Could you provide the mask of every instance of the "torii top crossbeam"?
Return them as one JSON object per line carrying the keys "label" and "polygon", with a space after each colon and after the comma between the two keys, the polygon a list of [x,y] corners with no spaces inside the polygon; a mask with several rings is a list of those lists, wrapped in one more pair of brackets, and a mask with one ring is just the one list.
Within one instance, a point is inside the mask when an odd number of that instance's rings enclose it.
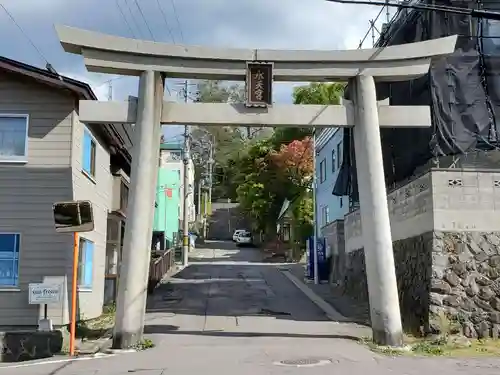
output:
{"label": "torii top crossbeam", "polygon": [[317,81],[345,81],[361,73],[371,76],[377,81],[400,81],[419,77],[427,73],[431,57],[447,56],[455,50],[457,35],[422,42],[372,49],[344,50],[331,51],[323,50],[287,50],[229,49],[167,44],[121,37],[65,26],[55,26],[65,52],[81,54],[89,71],[125,75],[138,75],[147,70],[165,72],[169,78],[237,80],[245,80],[246,63],[250,61],[266,61],[274,63],[273,76],[274,81],[294,81],[298,82]]}

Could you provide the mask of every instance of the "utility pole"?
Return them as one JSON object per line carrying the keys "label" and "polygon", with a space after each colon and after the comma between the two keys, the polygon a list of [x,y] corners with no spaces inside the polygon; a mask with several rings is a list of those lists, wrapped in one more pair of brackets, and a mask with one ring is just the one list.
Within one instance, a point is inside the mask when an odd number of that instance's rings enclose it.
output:
{"label": "utility pole", "polygon": [[[190,192],[189,179],[190,150],[189,137],[189,130],[187,124],[184,127],[184,145],[183,170],[184,174],[183,181],[184,190],[183,205],[183,238],[182,249],[183,261],[182,263],[185,268],[188,264],[189,248],[190,243],[189,238],[189,196]],[[185,103],[188,101],[188,82],[187,79],[184,83],[183,94]]]}
{"label": "utility pole", "polygon": [[198,182],[198,202],[197,206],[198,210],[197,209],[198,217],[200,220],[202,216],[201,207],[201,198],[202,182],[200,179]]}
{"label": "utility pole", "polygon": [[317,244],[318,239],[319,217],[318,212],[316,192],[317,194],[317,186],[316,163],[316,130],[317,129],[313,128],[313,163],[314,167],[313,182],[313,220],[314,224],[313,237],[313,260],[312,258],[313,266],[313,274],[314,284],[319,284],[318,255],[318,242]]}
{"label": "utility pole", "polygon": [[108,83],[108,101],[112,101],[113,99],[113,89],[112,82],[111,79]]}
{"label": "utility pole", "polygon": [[213,177],[214,157],[215,139],[213,139],[211,143],[209,158],[209,170],[208,185],[209,189],[208,194],[208,201],[210,205],[210,210],[211,208],[212,195],[213,181]]}
{"label": "utility pole", "polygon": [[[205,188],[203,194],[204,199],[203,216],[203,237],[206,238],[207,232],[207,228],[208,208],[208,191],[207,186],[205,186]],[[206,175],[207,181],[208,183],[209,164],[207,164],[206,167]],[[206,184],[205,184],[203,185],[208,185]]]}

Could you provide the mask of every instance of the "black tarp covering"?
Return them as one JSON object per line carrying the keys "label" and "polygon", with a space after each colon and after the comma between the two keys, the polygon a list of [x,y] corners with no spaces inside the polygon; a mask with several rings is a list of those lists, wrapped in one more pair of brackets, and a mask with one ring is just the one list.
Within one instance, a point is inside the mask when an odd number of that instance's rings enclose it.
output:
{"label": "black tarp covering", "polygon": [[[393,186],[411,177],[419,167],[427,163],[430,159],[446,155],[462,154],[476,150],[484,150],[496,148],[499,130],[494,118],[500,119],[500,22],[496,21],[472,19],[468,16],[437,12],[413,10],[400,10],[400,15],[389,27],[386,35],[381,36],[377,46],[396,45],[432,39],[455,34],[459,35],[455,53],[448,57],[433,60],[428,75],[412,81],[387,84],[378,88],[379,101],[389,96],[391,105],[431,105],[432,126],[428,128],[405,128],[381,129],[382,146],[387,186]],[[348,195],[355,203],[358,199],[352,129],[344,129],[344,153],[343,164],[333,191],[335,195]],[[500,10],[500,0],[481,5],[482,9]],[[457,6],[446,1],[435,1],[434,4]]]}

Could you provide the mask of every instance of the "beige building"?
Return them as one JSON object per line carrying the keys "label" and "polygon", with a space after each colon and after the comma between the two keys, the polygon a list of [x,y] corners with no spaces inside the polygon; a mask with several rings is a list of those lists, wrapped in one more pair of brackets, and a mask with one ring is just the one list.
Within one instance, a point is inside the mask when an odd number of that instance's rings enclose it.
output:
{"label": "beige building", "polygon": [[57,234],[54,229],[52,206],[55,201],[74,200],[90,200],[93,204],[95,231],[80,234],[79,293],[79,316],[87,318],[98,316],[102,311],[105,292],[105,279],[110,281],[106,291],[108,300],[114,291],[110,287],[116,278],[128,193],[128,177],[130,169],[131,130],[130,126],[104,125],[86,126],[79,121],[78,112],[79,99],[98,99],[87,84],[18,62],[0,57],[0,326],[36,326],[44,307],[28,303],[28,283],[50,282],[62,285],[63,297],[61,303],[48,305],[48,315],[55,325],[68,324],[70,297],[68,293],[71,289],[73,234]]}

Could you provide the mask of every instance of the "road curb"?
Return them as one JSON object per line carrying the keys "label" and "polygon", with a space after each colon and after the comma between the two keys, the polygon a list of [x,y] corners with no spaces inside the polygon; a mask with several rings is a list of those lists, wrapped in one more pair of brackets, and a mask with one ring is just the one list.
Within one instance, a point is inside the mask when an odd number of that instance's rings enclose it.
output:
{"label": "road curb", "polygon": [[323,299],[319,296],[311,289],[304,283],[295,276],[288,270],[280,270],[283,275],[285,276],[300,290],[321,310],[322,310],[329,319],[335,322],[341,322],[349,320],[341,314]]}

